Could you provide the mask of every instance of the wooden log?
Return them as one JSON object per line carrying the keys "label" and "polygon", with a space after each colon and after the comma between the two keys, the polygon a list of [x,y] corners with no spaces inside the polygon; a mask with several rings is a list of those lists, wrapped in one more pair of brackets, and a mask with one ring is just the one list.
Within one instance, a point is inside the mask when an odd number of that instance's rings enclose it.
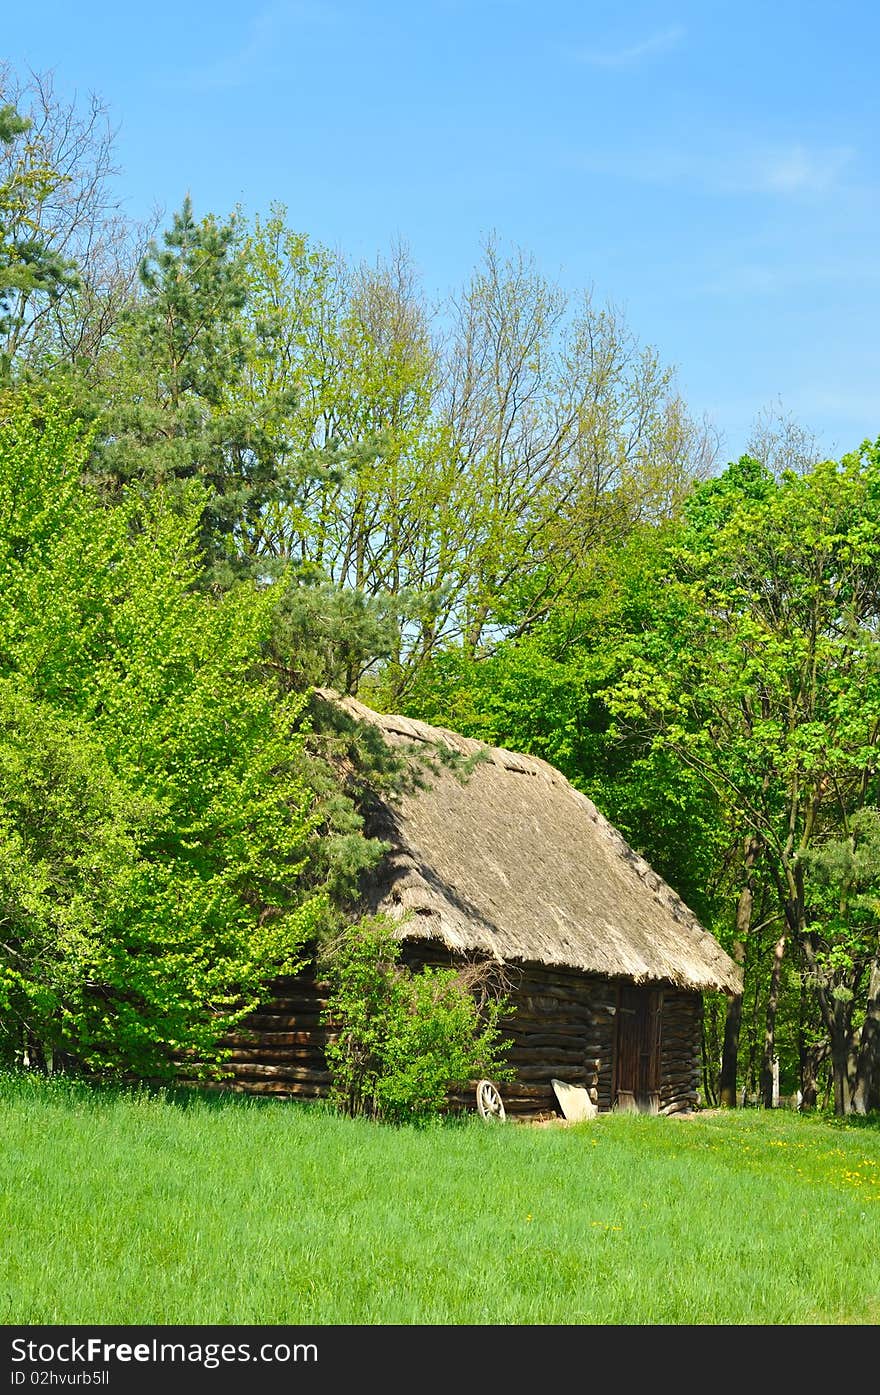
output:
{"label": "wooden log", "polygon": [[585,1055],[581,1050],[556,1048],[551,1051],[545,1050],[538,1052],[525,1047],[514,1047],[504,1054],[506,1061],[515,1067],[521,1063],[526,1064],[532,1064],[544,1060],[550,1065],[568,1063],[576,1065],[585,1065]]}
{"label": "wooden log", "polygon": [[580,1023],[575,1027],[566,1027],[566,1025],[553,1023],[518,1023],[514,1021],[507,1027],[503,1028],[503,1035],[510,1036],[517,1041],[528,1041],[537,1046],[545,1045],[550,1046],[572,1041],[581,1041],[588,1036],[595,1038],[601,1036],[592,1023]]}
{"label": "wooden log", "polygon": [[275,978],[269,986],[269,992],[282,994],[288,992],[295,994],[310,992],[317,992],[326,996],[330,990],[329,981],[304,972],[300,975]]}
{"label": "wooden log", "polygon": [[313,1087],[306,1084],[249,1081],[231,1083],[224,1088],[234,1093],[265,1097],[275,1097],[285,1099],[320,1100],[326,1098],[327,1092],[325,1088],[320,1086]]}
{"label": "wooden log", "polygon": [[306,1047],[273,1048],[268,1049],[257,1046],[252,1048],[240,1048],[233,1052],[229,1058],[231,1063],[262,1062],[269,1064],[275,1062],[279,1064],[301,1062],[305,1064],[320,1063],[323,1067],[326,1062],[326,1054],[323,1050]]}
{"label": "wooden log", "polygon": [[[533,1066],[520,1066],[517,1070],[517,1082],[521,1081],[528,1082],[546,1081],[549,1089],[549,1083],[551,1076],[556,1075],[558,1071],[551,1065],[542,1064]],[[573,1083],[580,1083],[586,1076],[586,1070],[581,1066],[565,1065],[566,1079]]]}
{"label": "wooden log", "polygon": [[549,1084],[543,1085],[537,1085],[518,1081],[514,1082],[504,1083],[499,1087],[502,1094],[502,1099],[509,1097],[513,1098],[532,1099],[542,1098],[549,1093],[552,1094],[552,1088]]}
{"label": "wooden log", "polygon": [[239,1064],[234,1062],[229,1066],[236,1079],[247,1078],[257,1079],[266,1078],[276,1078],[280,1080],[299,1081],[307,1081],[319,1084],[328,1084],[332,1081],[329,1071],[305,1066],[279,1066],[266,1064],[248,1063]]}
{"label": "wooden log", "polygon": [[249,1032],[235,1032],[225,1039],[234,1047],[242,1046],[246,1047],[255,1043],[268,1047],[275,1046],[288,1046],[314,1043],[319,1046],[329,1041],[334,1036],[329,1028],[314,1028],[307,1030],[265,1030]]}
{"label": "wooden log", "polygon": [[300,999],[284,997],[286,998],[274,998],[261,1005],[259,1011],[256,1015],[277,1014],[303,1014],[311,1016],[317,1016],[325,1012],[328,1006],[327,1002],[315,997]]}
{"label": "wooden log", "polygon": [[316,1013],[299,1013],[295,1014],[273,1013],[259,1013],[242,1020],[241,1027],[246,1030],[260,1031],[264,1029],[271,1030],[284,1030],[288,1029],[309,1030],[324,1030],[325,1024],[320,1016]]}

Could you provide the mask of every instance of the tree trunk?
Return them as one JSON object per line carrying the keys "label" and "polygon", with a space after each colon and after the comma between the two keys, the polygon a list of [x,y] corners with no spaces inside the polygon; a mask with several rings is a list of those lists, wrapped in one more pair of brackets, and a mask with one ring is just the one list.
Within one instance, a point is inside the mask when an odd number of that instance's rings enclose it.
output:
{"label": "tree trunk", "polygon": [[[719,1079],[719,1102],[722,1107],[735,1108],[737,1104],[737,1069],[743,998],[741,993],[728,995],[725,1022],[721,1069]],[[733,958],[740,967],[744,965],[745,945],[738,940],[733,947]]]}
{"label": "tree trunk", "polygon": [[828,1052],[827,1042],[814,1045],[802,1044],[800,1055],[800,1068],[801,1110],[813,1109],[817,1106],[819,1087],[819,1069]]}
{"label": "tree trunk", "polygon": [[849,1114],[851,1105],[851,1077],[854,1072],[852,1064],[854,1042],[851,1026],[851,1010],[847,1002],[833,996],[828,981],[824,981],[816,959],[813,936],[800,927],[799,942],[810,970],[822,1019],[828,1033],[832,1063],[831,1082],[833,1089],[835,1115]]}
{"label": "tree trunk", "polygon": [[477,606],[474,618],[465,638],[465,652],[470,659],[475,657],[489,613],[488,604],[482,603]]}
{"label": "tree trunk", "polygon": [[850,1078],[849,1073],[851,1044],[850,1015],[847,1002],[837,999],[834,1003],[831,1043],[833,1081],[834,1109],[835,1116],[843,1116],[851,1112]]}
{"label": "tree trunk", "polygon": [[704,1103],[714,1108],[718,1103],[718,1087],[717,1064],[720,1059],[720,1043],[719,1026],[720,1004],[712,1002],[705,1004],[701,1022],[701,1055]]}
{"label": "tree trunk", "polygon": [[[719,1102],[724,1107],[735,1108],[737,1103],[737,1070],[743,1002],[743,997],[741,993],[728,995],[721,1068],[719,1079]],[[760,846],[757,838],[751,837],[745,849],[744,866],[745,876],[737,906],[732,957],[742,970],[745,964],[747,936],[750,928],[754,896],[753,870]]]}
{"label": "tree trunk", "polygon": [[781,968],[787,940],[787,933],[783,932],[774,948],[774,958],[770,981],[767,1007],[765,1037],[760,1080],[760,1091],[762,1103],[765,1108],[773,1108],[773,1060],[775,1053],[775,1027],[781,983]]}
{"label": "tree trunk", "polygon": [[855,1084],[852,1099],[852,1111],[861,1114],[880,1109],[880,952],[871,964],[866,1015],[861,1032]]}
{"label": "tree trunk", "polygon": [[803,1110],[815,1109],[818,1093],[818,1059],[815,1049],[807,1044],[806,1031],[808,1006],[807,1001],[806,976],[802,973],[800,977],[800,993],[798,1025],[799,1091],[800,1095],[799,1108]]}

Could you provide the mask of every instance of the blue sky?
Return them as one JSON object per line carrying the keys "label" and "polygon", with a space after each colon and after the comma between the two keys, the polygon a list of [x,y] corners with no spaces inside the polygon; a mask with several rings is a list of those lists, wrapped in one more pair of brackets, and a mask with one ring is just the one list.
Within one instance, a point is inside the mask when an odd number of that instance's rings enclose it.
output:
{"label": "blue sky", "polygon": [[880,51],[880,7],[872,0],[742,0],[738,3],[605,3],[544,0],[270,0],[268,4],[161,0],[128,13],[118,4],[42,0],[34,9],[11,5],[3,18],[1,55],[17,69],[54,69],[60,90],[100,93],[118,123],[122,186],[132,214],[174,207],[188,190],[199,212],[264,211],[273,199],[286,203],[292,225],[354,256],[373,258],[399,239],[407,244],[430,294],[443,295],[466,278],[488,233],[532,252],[545,273],[617,304],[640,337],[678,367],[681,386],[695,413],[707,412],[724,435],[725,458],[741,452],[756,414],[777,404],[816,434],[829,455],[880,435],[880,302],[877,56]]}

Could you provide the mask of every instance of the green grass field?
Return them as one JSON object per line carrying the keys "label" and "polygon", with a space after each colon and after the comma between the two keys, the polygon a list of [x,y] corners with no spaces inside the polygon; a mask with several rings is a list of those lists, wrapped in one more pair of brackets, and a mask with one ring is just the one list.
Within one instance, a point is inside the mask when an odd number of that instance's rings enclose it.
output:
{"label": "green grass field", "polygon": [[611,1115],[575,1128],[540,1128],[469,1121],[398,1130],[345,1120],[323,1107],[241,1099],[92,1090],[66,1082],[4,1077],[0,1079],[0,1323],[237,1324],[877,1323],[880,1319],[880,1128],[754,1111],[706,1115],[688,1120]]}

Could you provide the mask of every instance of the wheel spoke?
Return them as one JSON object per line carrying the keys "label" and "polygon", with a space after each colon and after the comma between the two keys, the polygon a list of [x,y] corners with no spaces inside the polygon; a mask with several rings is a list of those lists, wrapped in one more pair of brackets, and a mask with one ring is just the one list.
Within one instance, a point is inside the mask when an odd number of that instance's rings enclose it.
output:
{"label": "wheel spoke", "polygon": [[483,1080],[477,1083],[476,1094],[476,1099],[478,1111],[482,1118],[504,1120],[506,1116],[500,1094],[496,1086],[490,1080]]}

